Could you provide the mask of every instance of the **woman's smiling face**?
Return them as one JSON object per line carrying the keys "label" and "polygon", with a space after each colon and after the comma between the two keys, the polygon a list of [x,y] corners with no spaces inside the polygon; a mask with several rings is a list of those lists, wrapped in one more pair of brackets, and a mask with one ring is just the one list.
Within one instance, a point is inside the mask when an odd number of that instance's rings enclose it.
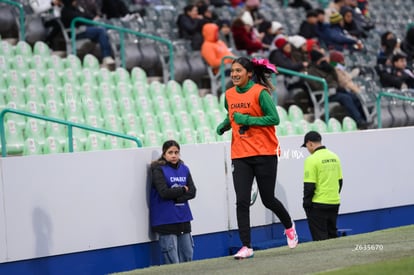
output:
{"label": "woman's smiling face", "polygon": [[230,74],[233,85],[240,87],[244,87],[248,82],[250,79],[252,75],[252,72],[249,72],[239,63],[236,62],[232,64],[231,70],[231,74]]}

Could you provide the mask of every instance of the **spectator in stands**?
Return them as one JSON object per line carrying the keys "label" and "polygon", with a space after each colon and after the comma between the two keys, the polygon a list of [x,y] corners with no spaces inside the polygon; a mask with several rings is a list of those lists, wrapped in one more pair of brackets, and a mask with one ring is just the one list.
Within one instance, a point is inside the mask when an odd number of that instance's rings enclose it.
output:
{"label": "spectator in stands", "polygon": [[[85,25],[80,22],[77,26],[77,31],[76,38],[79,39],[84,39],[82,38],[90,39],[94,42],[99,44],[101,49],[102,61],[103,65],[108,67],[111,69],[116,64],[112,56],[112,50],[107,33],[106,29],[97,26]],[[64,5],[61,11],[61,18],[62,22],[66,28],[70,28],[71,23],[74,18],[79,17],[85,18],[90,20],[94,20],[78,8],[76,0],[63,0]]]}
{"label": "spectator in stands", "polygon": [[335,49],[341,51],[345,48],[349,49],[350,51],[357,50],[361,50],[363,47],[361,40],[354,38],[347,33],[343,28],[343,18],[340,13],[333,13],[330,17],[330,28],[328,28],[328,32],[329,40],[325,42],[329,49]]}
{"label": "spectator in stands", "polygon": [[223,41],[227,46],[229,48],[235,47],[234,46],[234,42],[231,30],[231,24],[230,20],[224,19],[222,19],[218,21],[219,31],[219,39]]}
{"label": "spectator in stands", "polygon": [[45,41],[51,49],[56,49],[55,44],[54,46],[55,39],[61,32],[62,31],[58,21],[60,19],[61,15],[61,10],[63,7],[63,2],[60,0],[52,0],[51,3],[51,16],[49,17],[45,17],[44,22],[44,26],[45,26],[47,30],[47,34],[45,40]]}
{"label": "spectator in stands", "polygon": [[94,18],[92,19],[96,20],[102,17],[101,6],[102,5],[95,0],[77,0],[77,5],[81,11],[85,13],[89,18]]}
{"label": "spectator in stands", "polygon": [[180,146],[175,140],[169,140],[163,143],[161,157],[157,160],[151,163],[150,217],[152,231],[158,233],[159,237],[159,243],[165,264],[171,264],[192,261],[193,257],[193,242],[191,234],[191,222],[193,218],[188,201],[196,197],[196,189],[189,169],[180,158]]}
{"label": "spectator in stands", "polygon": [[217,13],[216,15],[214,12],[214,6],[210,5],[209,5],[204,1],[199,1],[197,5],[198,9],[198,13],[202,16],[202,25],[206,24],[207,23],[217,23],[218,19]]}
{"label": "spectator in stands", "polygon": [[235,19],[232,24],[231,28],[235,44],[237,50],[246,51],[250,55],[254,53],[258,52],[264,49],[261,39],[254,30],[253,24],[253,20],[249,13],[244,12],[242,16]]}
{"label": "spectator in stands", "polygon": [[390,31],[385,31],[381,36],[381,47],[379,52],[377,56],[377,69],[382,70],[384,66],[391,66],[391,57],[392,57],[394,53],[396,53],[400,51],[400,45],[399,40],[394,33]]}
{"label": "spectator in stands", "polygon": [[133,21],[135,20],[141,23],[144,21],[138,11],[131,12],[128,7],[125,3],[124,1],[112,0],[100,0],[101,2],[101,8],[102,14],[104,14],[105,15],[107,19],[115,18],[119,18],[123,21]]}
{"label": "spectator in stands", "polygon": [[277,72],[275,67],[266,60],[262,59],[251,59],[244,57],[239,57],[232,62],[231,69],[231,77],[234,86],[226,91],[224,105],[228,112],[223,122],[219,124],[216,130],[217,134],[221,135],[228,130],[232,129],[231,153],[233,181],[236,193],[237,219],[240,239],[243,247],[234,255],[234,259],[246,259],[254,256],[251,240],[250,214],[251,188],[255,178],[263,205],[277,215],[284,227],[289,248],[295,248],[298,243],[298,237],[291,217],[284,206],[275,196],[275,188],[277,173],[278,156],[280,153],[278,141],[276,136],[275,125],[279,125],[279,117],[270,93],[274,88],[269,79],[270,74]]}
{"label": "spectator in stands", "polygon": [[[305,11],[309,11],[313,9],[312,5],[308,1],[304,0],[294,0],[293,2],[289,4],[290,7],[295,8],[299,8],[301,7],[305,9]],[[282,4],[283,4],[283,0],[282,0]]]}
{"label": "spectator in stands", "polygon": [[343,89],[349,92],[355,93],[359,93],[361,91],[361,87],[358,85],[353,81],[353,77],[356,77],[352,73],[347,70],[343,53],[338,51],[332,50],[334,51],[330,51],[330,64],[335,68],[338,78],[338,86]]}
{"label": "spectator in stands", "polygon": [[265,19],[264,16],[259,12],[259,8],[261,4],[261,1],[259,0],[246,0],[245,3],[245,11],[249,13],[250,13],[251,16],[253,20],[253,26],[258,30],[261,23],[266,20]]}
{"label": "spectator in stands", "polygon": [[189,40],[191,43],[192,49],[196,51],[200,50],[203,39],[201,32],[202,28],[203,21],[203,17],[198,13],[198,9],[196,5],[191,5],[191,4],[184,7],[183,13],[180,14],[177,19],[177,24],[180,38]]}
{"label": "spectator in stands", "polygon": [[407,63],[408,68],[413,69],[414,69],[414,63],[413,65],[414,59],[414,25],[411,25],[411,27],[409,27],[403,40],[401,44],[401,48],[407,56]]}
{"label": "spectator in stands", "polygon": [[[359,129],[366,129],[369,125],[365,118],[363,113],[361,104],[358,98],[355,94],[348,92],[340,88],[338,89],[339,85],[338,78],[335,68],[329,63],[329,56],[325,56],[321,51],[316,50],[312,50],[310,54],[311,58],[311,62],[308,68],[308,74],[322,78],[326,80],[329,90],[329,101],[333,102],[337,102],[341,104],[347,111],[350,117],[355,120]],[[319,82],[311,80],[307,80],[307,82],[312,91],[319,91],[323,90],[323,85]]]}
{"label": "spectator in stands", "polygon": [[300,26],[299,29],[298,34],[307,39],[316,38],[317,38],[317,32],[316,28],[318,20],[318,15],[316,11],[314,10],[309,10],[306,14],[306,19],[302,21]]}
{"label": "spectator in stands", "polygon": [[345,0],[334,0],[330,2],[328,6],[325,10],[325,22],[328,23],[330,22],[330,18],[332,14],[339,13],[342,7],[345,6]]}
{"label": "spectator in stands", "polygon": [[264,33],[264,38],[263,36],[262,42],[265,48],[270,49],[271,44],[274,43],[274,40],[277,35],[281,33],[282,29],[282,25],[279,22],[275,21],[272,22],[264,20],[260,25],[259,28],[259,33]]}
{"label": "spectator in stands", "polygon": [[340,13],[342,16],[344,21],[343,28],[345,30],[352,36],[358,39],[367,38],[367,34],[362,27],[361,27],[357,24],[353,18],[353,10],[349,7],[347,6],[343,6],[345,7],[342,7]]}
{"label": "spectator in stands", "polygon": [[303,207],[306,213],[309,227],[313,241],[317,241],[329,239],[337,237],[337,220],[340,203],[340,194],[343,183],[343,179],[341,161],[337,155],[322,145],[322,137],[317,131],[310,131],[305,135],[302,147],[306,147],[308,151],[311,155],[306,158],[304,164],[304,175],[303,179],[304,183],[303,194]]}
{"label": "spectator in stands", "polygon": [[[223,41],[219,39],[219,28],[217,24],[213,23],[208,23],[203,26],[202,34],[203,32],[204,41],[201,48],[201,54],[204,59],[210,67],[212,67],[214,73],[217,73],[221,64],[222,58],[226,56],[234,56],[234,55]],[[230,63],[233,61],[230,59],[226,59],[224,63]]]}
{"label": "spectator in stands", "polygon": [[329,30],[330,24],[326,22],[325,21],[325,11],[322,9],[318,8],[314,10],[317,14],[317,18],[316,31],[318,41],[321,47],[326,47],[326,43],[329,42]]}
{"label": "spectator in stands", "polygon": [[303,37],[299,35],[288,36],[288,42],[292,45],[291,58],[296,62],[302,62],[305,68],[308,66],[310,59],[309,61],[309,56],[307,40]]}
{"label": "spectator in stands", "polygon": [[[375,23],[370,19],[368,15],[364,15],[360,9],[358,5],[358,4],[357,0],[346,0],[346,5],[352,9],[353,13],[353,19],[358,27],[358,28],[362,29],[367,32],[375,27]],[[366,0],[365,3],[365,7],[366,9],[368,3]],[[364,11],[367,12],[367,10]]]}
{"label": "spectator in stands", "polygon": [[398,52],[392,56],[391,61],[392,65],[387,67],[379,73],[381,85],[387,88],[387,87],[399,89],[404,89],[408,88],[413,89],[414,87],[414,72],[407,68],[406,55],[402,52]]}
{"label": "spectator in stands", "polygon": [[[278,47],[270,52],[269,57],[269,61],[273,64],[279,67],[290,70],[294,71],[301,72],[305,71],[309,63],[305,61],[300,61],[298,62],[293,59],[291,55],[292,51],[292,45],[290,44],[285,36],[279,36],[275,41],[276,47]],[[304,84],[303,80],[297,77],[285,76],[285,82],[286,88],[290,91],[296,88],[303,88]]]}

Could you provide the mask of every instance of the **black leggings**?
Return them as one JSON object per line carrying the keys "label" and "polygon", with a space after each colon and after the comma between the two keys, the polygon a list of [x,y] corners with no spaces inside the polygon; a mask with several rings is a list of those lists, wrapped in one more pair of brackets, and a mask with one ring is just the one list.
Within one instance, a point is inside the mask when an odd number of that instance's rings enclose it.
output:
{"label": "black leggings", "polygon": [[274,197],[277,172],[277,166],[278,160],[276,156],[255,156],[246,158],[234,159],[232,160],[233,170],[233,179],[237,203],[237,218],[239,233],[243,246],[251,246],[250,212],[251,191],[254,178],[256,178],[256,180],[261,199],[265,207],[273,211],[279,219],[286,229],[291,228],[292,224],[291,217],[281,202]]}

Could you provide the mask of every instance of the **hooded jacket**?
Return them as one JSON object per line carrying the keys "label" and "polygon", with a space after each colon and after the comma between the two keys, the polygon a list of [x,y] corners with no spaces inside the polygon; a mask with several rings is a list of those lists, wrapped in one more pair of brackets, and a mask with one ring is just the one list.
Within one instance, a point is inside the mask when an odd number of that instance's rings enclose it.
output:
{"label": "hooded jacket", "polygon": [[239,50],[246,50],[249,55],[263,49],[263,46],[260,40],[255,39],[255,35],[253,31],[248,32],[245,27],[243,21],[239,20],[241,19],[236,19],[231,27],[231,29],[236,47]]}
{"label": "hooded jacket", "polygon": [[[204,40],[201,49],[201,54],[202,56],[209,66],[213,68],[215,73],[216,73],[221,63],[222,58],[225,56],[234,56],[233,54],[224,42],[218,38],[219,36],[218,31],[219,33],[219,28],[217,24],[213,23],[208,23],[203,26],[202,32]],[[224,63],[232,63],[231,59],[226,59]]]}

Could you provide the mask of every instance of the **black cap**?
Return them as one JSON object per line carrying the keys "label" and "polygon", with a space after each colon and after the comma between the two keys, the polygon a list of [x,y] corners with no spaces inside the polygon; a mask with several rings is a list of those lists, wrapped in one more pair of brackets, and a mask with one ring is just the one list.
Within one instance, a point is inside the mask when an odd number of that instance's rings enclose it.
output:
{"label": "black cap", "polygon": [[318,132],[314,131],[311,131],[307,133],[304,138],[304,142],[302,146],[300,147],[306,147],[306,143],[309,141],[316,142],[321,142],[322,138],[320,134]]}

